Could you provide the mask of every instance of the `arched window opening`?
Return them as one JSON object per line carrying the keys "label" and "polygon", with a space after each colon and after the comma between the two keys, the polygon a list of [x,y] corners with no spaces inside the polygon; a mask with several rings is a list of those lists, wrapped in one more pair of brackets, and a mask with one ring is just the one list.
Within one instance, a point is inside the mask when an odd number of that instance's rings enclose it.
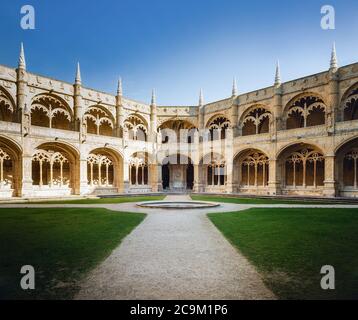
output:
{"label": "arched window opening", "polygon": [[257,187],[261,186],[264,187],[268,185],[269,169],[269,160],[267,156],[262,153],[254,152],[245,157],[242,162],[241,170],[241,186],[248,187],[252,186]]}
{"label": "arched window opening", "polygon": [[103,109],[99,107],[93,106],[88,109],[84,116],[84,120],[86,121],[87,131],[88,133],[92,134],[108,136],[113,136],[114,130],[114,122],[112,118],[108,112]]}
{"label": "arched window opening", "polygon": [[304,149],[291,153],[286,159],[285,165],[286,185],[294,188],[299,187],[304,187],[310,186],[314,188],[324,185],[324,156],[319,152],[313,149]]}
{"label": "arched window opening", "polygon": [[107,187],[114,185],[114,167],[112,159],[106,155],[98,154],[91,153],[87,159],[87,171],[88,183],[90,186]]}
{"label": "arched window opening", "polygon": [[347,98],[344,102],[343,104],[344,116],[344,121],[357,120],[358,118],[358,87],[350,92]]}
{"label": "arched window opening", "polygon": [[158,129],[160,133],[162,138],[161,140],[163,144],[172,142],[175,143],[183,142],[186,143],[194,143],[194,137],[196,129],[191,123],[185,120],[173,120],[169,120],[164,122]]}
{"label": "arched window opening", "polygon": [[225,186],[227,181],[226,162],[224,158],[224,157],[219,154],[213,153],[209,153],[202,159],[202,163],[205,169],[205,165],[206,167],[206,173],[207,185],[211,187],[218,187]]}
{"label": "arched window opening", "polygon": [[209,122],[208,127],[210,134],[210,140],[212,141],[216,140],[225,139],[226,137],[226,132],[230,127],[230,121],[226,118],[222,116],[218,116]]}
{"label": "arched window opening", "polygon": [[36,151],[32,158],[32,173],[33,185],[40,186],[40,187],[44,186],[60,188],[64,187],[69,188],[71,183],[70,172],[70,164],[68,159],[66,155],[62,153],[51,150],[40,150],[42,149]]}
{"label": "arched window opening", "polygon": [[357,180],[358,170],[357,164],[358,156],[358,149],[355,148],[350,151],[344,156],[343,165],[343,182],[344,186],[352,187],[357,190],[358,187],[358,178]]}
{"label": "arched window opening", "polygon": [[65,130],[72,130],[72,116],[69,107],[61,100],[56,97],[47,95],[40,95],[33,100],[31,106],[31,124],[37,126],[60,129]]}
{"label": "arched window opening", "polygon": [[141,186],[148,185],[149,181],[148,180],[148,163],[146,157],[138,154],[134,154],[130,159],[129,164],[129,171],[130,175],[129,180],[131,185],[134,186]]}
{"label": "arched window opening", "polygon": [[4,149],[0,148],[0,191],[1,191],[5,189],[14,189],[13,183],[14,181],[14,167],[13,160],[10,156]]}
{"label": "arched window opening", "polygon": [[124,137],[125,139],[142,141],[147,141],[147,136],[148,132],[147,127],[144,121],[139,117],[135,115],[131,115],[125,120],[124,125]]}
{"label": "arched window opening", "polygon": [[300,128],[312,126],[325,124],[325,117],[326,107],[322,99],[315,96],[309,95],[311,96],[306,96],[296,99],[289,107],[287,113],[286,128],[289,129]]}
{"label": "arched window opening", "polygon": [[15,110],[14,105],[11,100],[9,96],[0,88],[0,121],[5,121],[10,122],[14,121],[14,115]]}
{"label": "arched window opening", "polygon": [[226,182],[225,162],[217,163],[219,162],[214,162],[210,164],[209,164],[207,168],[207,184],[210,186],[224,186]]}
{"label": "arched window opening", "polygon": [[271,114],[270,112],[263,108],[255,108],[255,109],[251,111],[248,115],[246,115],[243,121],[242,134],[244,136],[257,134],[268,133],[270,124]]}

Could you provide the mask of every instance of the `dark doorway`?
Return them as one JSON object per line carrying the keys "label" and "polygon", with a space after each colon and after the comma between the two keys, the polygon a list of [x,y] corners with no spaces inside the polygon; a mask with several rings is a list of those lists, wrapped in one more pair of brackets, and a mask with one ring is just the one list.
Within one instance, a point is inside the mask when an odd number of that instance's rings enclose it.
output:
{"label": "dark doorway", "polygon": [[163,190],[169,189],[169,165],[167,164],[163,165],[162,166],[162,182]]}
{"label": "dark doorway", "polygon": [[188,190],[192,190],[193,189],[194,177],[194,168],[192,164],[190,162],[187,166],[187,188]]}

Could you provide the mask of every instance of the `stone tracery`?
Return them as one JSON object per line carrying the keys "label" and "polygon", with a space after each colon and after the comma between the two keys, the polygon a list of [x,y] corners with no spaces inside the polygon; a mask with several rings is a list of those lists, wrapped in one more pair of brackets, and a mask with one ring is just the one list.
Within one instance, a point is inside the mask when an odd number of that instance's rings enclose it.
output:
{"label": "stone tracery", "polygon": [[31,124],[38,126],[45,126],[50,128],[54,128],[70,130],[72,125],[72,115],[67,105],[58,98],[54,96],[50,95],[39,95],[33,99],[31,106]]}
{"label": "stone tracery", "polygon": [[13,121],[15,109],[13,103],[9,97],[9,96],[0,86],[0,120],[5,121]]}
{"label": "stone tracery", "polygon": [[136,186],[140,185],[145,186],[143,185],[148,185],[148,163],[146,157],[136,154],[135,154],[130,158],[129,163],[129,180],[131,185]]}
{"label": "stone tracery", "polygon": [[70,183],[69,170],[69,162],[67,158],[63,153],[50,150],[45,150],[39,149],[33,154],[32,158],[33,166],[32,171],[33,181],[33,185],[43,186],[46,185],[50,187],[69,187]]}
{"label": "stone tracery", "polygon": [[357,168],[358,154],[358,149],[354,148],[345,155],[344,160],[344,165],[343,163],[344,171],[343,173],[344,177],[344,186],[350,186],[357,190],[358,186],[358,181],[357,176],[358,172]]}
{"label": "stone tracery", "polygon": [[344,121],[357,120],[358,118],[358,87],[350,91],[348,96],[343,103]]}
{"label": "stone tracery", "polygon": [[[195,126],[188,121],[184,120],[172,119],[173,120],[168,120],[162,123],[159,128],[160,134],[162,139],[162,143],[174,142],[181,142],[194,143],[194,135],[197,130]],[[171,137],[171,134],[176,135],[173,137]],[[171,140],[176,139],[175,141]]]}
{"label": "stone tracery", "polygon": [[321,98],[315,95],[303,94],[294,100],[289,106],[287,112],[286,129],[302,128],[317,125],[325,124],[325,118],[326,106]]}
{"label": "stone tracery", "polygon": [[226,117],[221,115],[217,115],[209,121],[207,128],[209,129],[210,133],[210,139],[211,141],[215,140],[224,139],[226,138],[226,130],[231,126],[230,122]]}
{"label": "stone tracery", "polygon": [[108,187],[113,185],[113,162],[107,155],[97,154],[92,153],[87,157],[88,171],[88,184],[91,186],[97,186],[101,187],[104,186]]}
{"label": "stone tracery", "polygon": [[291,186],[294,188],[301,186],[304,188],[308,186],[312,186],[315,188],[318,186],[323,186],[324,176],[324,156],[318,151],[314,149],[310,148],[306,148],[292,153],[286,158],[286,186]]}
{"label": "stone tracery", "polygon": [[137,140],[146,141],[147,139],[147,128],[146,124],[142,118],[134,114],[131,114],[124,122],[124,126],[123,124],[125,134],[124,137],[125,138],[133,140]]}
{"label": "stone tracery", "polygon": [[12,160],[9,154],[1,148],[0,149],[0,188],[12,188],[13,171],[13,167]]}
{"label": "stone tracery", "polygon": [[85,113],[83,117],[86,124],[87,130],[88,133],[100,135],[113,136],[114,122],[108,112],[104,109],[97,106],[91,106]]}
{"label": "stone tracery", "polygon": [[260,186],[263,187],[267,186],[268,182],[269,165],[269,161],[268,157],[264,154],[260,152],[250,152],[243,160],[241,170],[242,170],[241,177],[241,185],[247,187],[253,186],[256,187]]}
{"label": "stone tracery", "polygon": [[264,108],[262,107],[257,107],[252,110],[244,117],[242,131],[242,136],[257,134],[265,133],[269,132],[269,123],[272,117],[271,113]]}

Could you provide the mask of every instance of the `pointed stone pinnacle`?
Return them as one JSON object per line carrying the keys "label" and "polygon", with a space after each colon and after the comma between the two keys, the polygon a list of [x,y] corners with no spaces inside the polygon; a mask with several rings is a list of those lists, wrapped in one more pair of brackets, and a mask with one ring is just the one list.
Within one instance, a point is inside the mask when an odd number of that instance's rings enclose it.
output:
{"label": "pointed stone pinnacle", "polygon": [[339,69],[338,68],[338,61],[337,56],[335,43],[333,43],[331,56],[330,65],[330,69],[335,70]]}
{"label": "pointed stone pinnacle", "polygon": [[122,96],[123,95],[122,84],[122,80],[120,76],[119,78],[117,88],[117,94],[118,96]]}
{"label": "pointed stone pinnacle", "polygon": [[232,95],[233,96],[237,96],[238,92],[236,78],[235,76],[233,79]]}
{"label": "pointed stone pinnacle", "polygon": [[200,89],[199,100],[199,106],[203,106],[204,104],[204,102],[203,89]]}
{"label": "pointed stone pinnacle", "polygon": [[152,92],[151,105],[156,105],[156,94],[155,89],[152,89]]}
{"label": "pointed stone pinnacle", "polygon": [[77,84],[81,84],[81,75],[80,68],[80,64],[78,61],[77,66],[76,75],[75,79],[75,83]]}
{"label": "pointed stone pinnacle", "polygon": [[281,84],[281,77],[280,64],[278,60],[277,63],[276,67],[275,82],[275,86],[280,86]]}
{"label": "pointed stone pinnacle", "polygon": [[26,63],[24,49],[23,43],[21,41],[20,52],[18,64],[18,68],[25,69],[26,69]]}

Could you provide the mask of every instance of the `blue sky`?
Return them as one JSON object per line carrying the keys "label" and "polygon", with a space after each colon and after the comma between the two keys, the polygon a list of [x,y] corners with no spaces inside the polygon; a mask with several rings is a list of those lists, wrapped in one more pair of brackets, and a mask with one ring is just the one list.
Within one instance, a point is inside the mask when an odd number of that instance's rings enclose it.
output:
{"label": "blue sky", "polygon": [[[230,96],[233,75],[237,78],[240,93],[272,85],[276,60],[280,59],[283,82],[328,69],[332,41],[336,41],[340,66],[358,61],[358,43],[357,39],[358,21],[358,0],[325,1],[311,0],[262,1],[256,0],[245,1],[233,0],[83,0],[40,0],[34,1],[2,0],[0,16],[0,37],[2,45],[0,51],[0,64],[16,66],[20,42],[24,41],[28,70],[73,83],[76,62],[81,61],[82,85],[115,94],[118,75],[122,76],[125,96],[139,100],[149,102],[152,87],[156,88],[158,105],[194,105],[198,104],[199,88],[203,88],[206,102],[219,100]],[[20,25],[20,7],[31,3],[36,9],[36,30],[21,30]],[[336,12],[336,30],[324,30],[320,29],[321,7],[326,4],[334,5]]]}

